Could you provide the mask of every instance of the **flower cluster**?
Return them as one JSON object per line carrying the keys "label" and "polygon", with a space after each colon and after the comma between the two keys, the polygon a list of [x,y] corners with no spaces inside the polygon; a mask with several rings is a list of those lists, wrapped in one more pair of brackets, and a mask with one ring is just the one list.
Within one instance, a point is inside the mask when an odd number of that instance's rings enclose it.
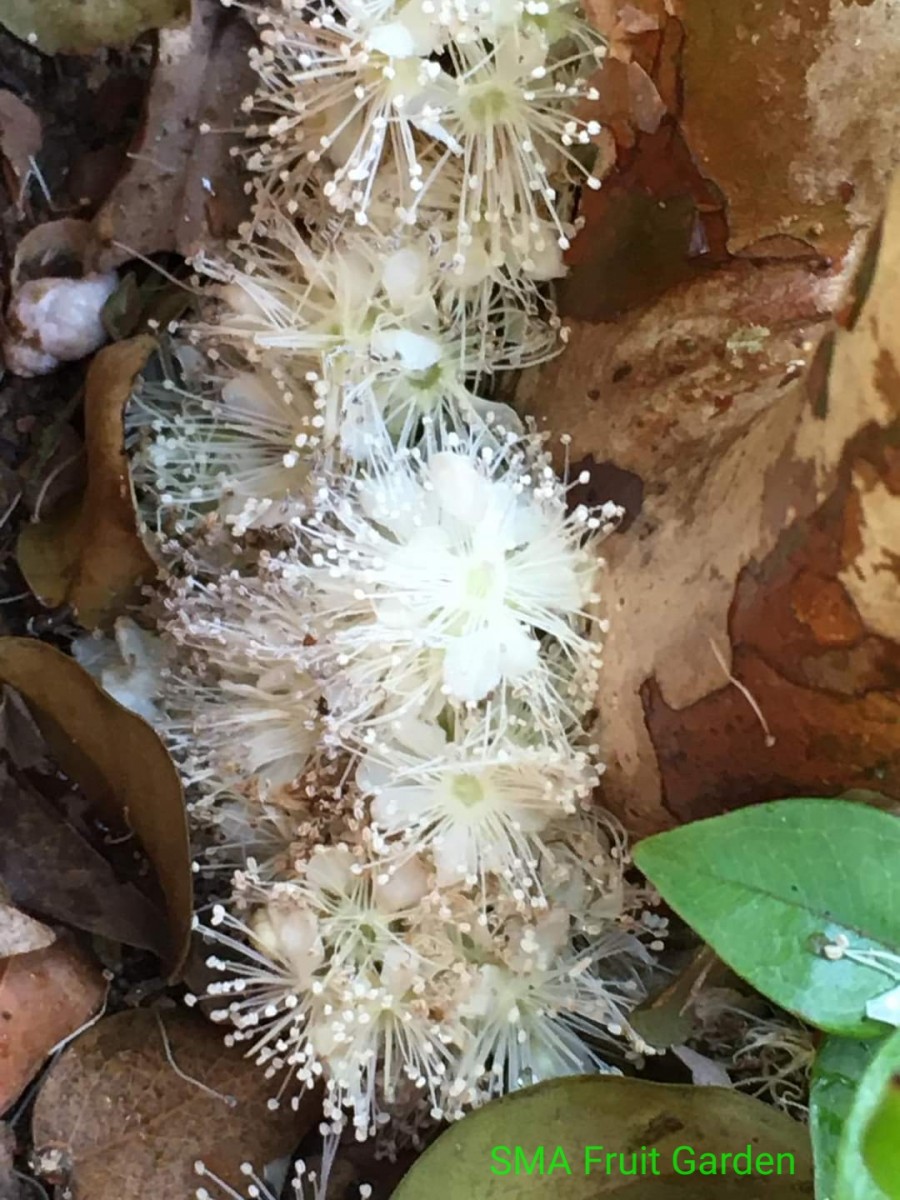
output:
{"label": "flower cluster", "polygon": [[[144,676],[135,687],[162,727],[189,783],[207,871],[231,874],[231,894],[211,911],[217,1016],[269,1075],[278,1097],[321,1084],[332,1129],[348,1119],[360,1139],[395,1119],[411,1130],[524,1084],[566,1073],[607,1069],[647,1051],[628,1019],[643,995],[666,926],[628,877],[622,829],[591,804],[603,768],[589,731],[602,649],[599,544],[620,515],[613,505],[588,508],[572,496],[588,479],[556,473],[550,445],[493,396],[496,373],[536,363],[559,348],[561,329],[541,284],[557,275],[571,232],[575,182],[595,186],[591,77],[602,46],[569,0],[284,0],[256,11],[262,43],[252,56],[260,87],[247,102],[255,213],[227,259],[197,263],[210,279],[198,316],[145,376],[128,413],[128,443],[147,526],[179,560],[156,610],[165,641],[152,710]],[[128,681],[106,666],[122,696]]]}
{"label": "flower cluster", "polygon": [[260,15],[261,46],[252,60],[261,85],[245,106],[256,122],[249,132],[258,139],[248,164],[257,177],[258,212],[310,210],[305,197],[319,198],[336,214],[349,213],[360,226],[412,223],[449,208],[453,221],[441,221],[455,266],[461,274],[477,268],[546,277],[549,247],[566,248],[569,236],[564,220],[567,185],[574,179],[596,188],[592,149],[600,128],[590,111],[598,96],[590,81],[605,48],[570,0],[375,0],[324,0],[311,4],[283,0]]}

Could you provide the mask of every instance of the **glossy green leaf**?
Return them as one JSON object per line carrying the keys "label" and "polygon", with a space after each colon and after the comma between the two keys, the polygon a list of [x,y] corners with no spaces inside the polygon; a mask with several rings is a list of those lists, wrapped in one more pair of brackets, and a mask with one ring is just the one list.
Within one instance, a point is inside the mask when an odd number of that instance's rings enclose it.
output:
{"label": "glossy green leaf", "polygon": [[[776,1003],[826,1031],[864,1038],[885,1032],[885,1025],[866,1016],[866,1004],[891,987],[884,972],[851,956],[871,952],[900,954],[900,910],[893,899],[900,874],[900,818],[870,807],[837,800],[795,799],[765,804],[696,823],[644,840],[635,850],[635,862],[670,904],[739,975]],[[825,944],[846,937],[852,952],[833,962],[823,952]]]}
{"label": "glossy green leaf", "polygon": [[830,1036],[817,1055],[813,1070],[810,1097],[810,1129],[815,1165],[816,1200],[833,1200],[840,1140],[846,1119],[852,1107],[860,1080],[870,1060],[884,1039],[865,1041]]}
{"label": "glossy green leaf", "polygon": [[863,1074],[851,1109],[845,1122],[839,1149],[837,1176],[834,1200],[896,1200],[900,1193],[900,1172],[891,1176],[889,1165],[892,1151],[896,1163],[900,1140],[900,1124],[897,1120],[896,1096],[897,1080],[900,1075],[900,1029],[882,1042]]}
{"label": "glossy green leaf", "polygon": [[863,1138],[863,1158],[869,1172],[879,1187],[893,1200],[900,1200],[900,1072],[892,1076],[875,1113],[870,1121]]}
{"label": "glossy green leaf", "polygon": [[[594,1200],[602,1194],[630,1200],[749,1200],[764,1194],[767,1200],[798,1200],[812,1197],[812,1163],[806,1128],[766,1105],[729,1089],[660,1084],[612,1076],[592,1076],[556,1080],[518,1092],[488,1105],[450,1127],[416,1163],[393,1194],[392,1200],[571,1200]],[[718,1174],[703,1174],[699,1169],[702,1155],[705,1170],[717,1166]],[[733,1157],[751,1147],[746,1162]],[[774,1170],[780,1154],[781,1175]]]}

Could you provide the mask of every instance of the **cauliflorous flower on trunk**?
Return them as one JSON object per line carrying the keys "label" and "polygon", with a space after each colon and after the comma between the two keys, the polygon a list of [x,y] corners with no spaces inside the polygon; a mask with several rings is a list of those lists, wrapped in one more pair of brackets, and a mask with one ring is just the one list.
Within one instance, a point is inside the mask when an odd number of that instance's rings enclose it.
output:
{"label": "cauliflorous flower on trunk", "polygon": [[262,795],[294,782],[309,762],[318,740],[317,689],[309,676],[285,664],[253,673],[234,664],[231,670],[207,671],[208,679],[188,672],[172,673],[166,682],[164,696],[170,716],[163,728],[191,781],[214,793],[253,781]]}
{"label": "cauliflorous flower on trunk", "polygon": [[371,193],[380,165],[389,157],[401,165],[404,190],[410,196],[421,187],[419,128],[429,126],[439,65],[429,57],[441,47],[443,32],[421,5],[391,1],[374,5],[341,0],[302,6],[286,0],[279,11],[269,9],[260,14],[262,48],[250,59],[261,84],[245,107],[255,120],[248,133],[261,139],[249,159],[249,169],[258,176],[258,211],[280,208],[292,214],[317,165],[325,173],[324,195],[338,211],[352,211],[358,224],[366,224]]}
{"label": "cauliflorous flower on trunk", "polygon": [[447,449],[377,459],[354,479],[336,479],[320,491],[320,511],[300,530],[302,553],[281,563],[285,586],[303,595],[311,616],[310,668],[322,683],[334,727],[357,733],[381,713],[435,716],[445,704],[473,705],[493,694],[501,710],[514,696],[530,707],[536,728],[567,729],[577,722],[583,694],[567,694],[561,663],[598,665],[598,647],[592,635],[598,536],[617,510],[566,509],[566,490],[531,442],[513,439],[501,446],[483,436],[447,437]]}
{"label": "cauliflorous flower on trunk", "polygon": [[[459,1116],[463,1108],[516,1087],[561,1074],[613,1069],[597,1048],[604,1043],[616,1059],[644,1049],[628,1025],[628,1013],[643,997],[652,958],[629,915],[634,900],[620,888],[615,893],[622,907],[588,938],[569,911],[557,906],[537,915],[521,913],[488,877],[478,894],[456,886],[438,886],[426,853],[390,863],[365,848],[365,827],[355,833],[297,862],[293,878],[266,884],[250,871],[237,875],[237,904],[249,913],[245,921],[217,907],[209,934],[229,956],[214,954],[208,963],[225,977],[209,989],[222,1003],[214,1018],[232,1024],[231,1041],[244,1044],[284,1092],[292,1078],[309,1087],[324,1082],[327,1118],[336,1120],[346,1108],[359,1138],[372,1131],[387,1108],[427,1104],[434,1119]],[[607,885],[603,876],[596,881],[597,898]]]}
{"label": "cauliflorous flower on trunk", "polygon": [[133,479],[150,525],[161,532],[172,518],[182,532],[201,517],[216,514],[238,536],[253,528],[279,525],[303,510],[311,455],[319,440],[313,395],[308,384],[291,379],[277,369],[236,370],[212,376],[202,371],[191,347],[162,347],[158,362],[147,370],[135,389],[126,413],[126,433]]}
{"label": "cauliflorous flower on trunk", "polygon": [[[214,886],[230,871],[231,895],[211,908],[214,1016],[273,1082],[273,1105],[303,1089],[322,1090],[328,1134],[319,1196],[345,1124],[362,1140],[387,1124],[408,1133],[520,1086],[572,1072],[608,1071],[648,1050],[628,1022],[646,987],[667,922],[646,909],[656,898],[629,882],[625,836],[615,820],[587,803],[603,770],[588,728],[601,661],[597,547],[621,510],[574,504],[567,472],[555,473],[546,443],[495,397],[495,375],[547,360],[567,339],[548,290],[578,225],[576,186],[599,187],[592,79],[601,39],[570,0],[269,0],[253,7],[261,42],[250,58],[259,86],[248,100],[252,213],[223,258],[194,261],[210,282],[199,315],[147,370],[127,412],[127,444],[142,510],[176,564],[153,611],[163,635],[161,669],[131,654],[127,678],[103,660],[111,688],[133,684],[177,757],[201,845],[196,869]],[[197,1171],[234,1200],[239,1196],[200,1163]],[[248,1167],[250,1197],[269,1193]]]}
{"label": "cauliflorous flower on trunk", "polygon": [[581,72],[591,73],[603,52],[599,43],[590,49],[572,42],[571,53],[554,54],[543,35],[509,31],[494,41],[475,41],[448,45],[450,67],[435,83],[439,113],[430,128],[445,149],[444,159],[459,158],[464,182],[455,207],[458,231],[462,237],[483,221],[504,231],[521,258],[533,257],[528,248],[532,237],[551,223],[560,249],[569,246],[569,233],[559,215],[561,192],[567,188],[570,170],[586,187],[599,188],[600,182],[587,165],[596,153],[592,141],[602,132],[598,121],[574,115],[575,108],[597,97],[595,91]]}
{"label": "cauliflorous flower on trunk", "polygon": [[[566,165],[591,187],[599,183],[571,147],[589,147],[600,126],[572,114],[579,102],[596,95],[587,80],[603,51],[597,35],[570,4],[425,4],[417,1],[369,5],[333,0],[308,9],[289,3],[263,15],[263,47],[253,61],[262,85],[245,107],[257,119],[249,132],[261,139],[248,164],[257,177],[257,212],[296,211],[299,195],[315,189],[317,173],[324,173],[323,195],[339,212],[352,212],[358,224],[367,225],[380,174],[393,163],[398,168],[398,208],[413,216],[444,167],[456,157],[463,163],[465,185],[456,198],[461,229],[479,217],[525,227],[549,218],[563,244],[568,240],[555,210],[560,188],[566,186]],[[428,150],[438,145],[444,150],[435,164],[428,164]]]}
{"label": "cauliflorous flower on trunk", "polygon": [[477,395],[480,381],[500,370],[519,369],[549,357],[557,349],[554,333],[499,298],[490,302],[475,333],[465,304],[447,310],[438,303],[440,265],[424,240],[406,231],[400,237],[351,236],[334,245],[320,241],[309,244],[288,220],[272,220],[267,241],[258,243],[242,267],[206,262],[207,273],[220,280],[223,304],[213,324],[200,325],[194,332],[198,338],[217,336],[234,344],[250,361],[257,359],[313,393],[315,411],[310,423],[327,448],[336,445],[353,458],[364,458],[384,442],[386,431],[402,445],[414,440],[425,420],[462,428],[467,422],[482,426],[497,407]]}
{"label": "cauliflorous flower on trunk", "polygon": [[462,883],[483,888],[489,873],[523,905],[546,906],[539,873],[554,860],[545,838],[549,824],[575,812],[598,778],[586,755],[564,745],[528,744],[528,731],[509,721],[505,730],[491,720],[490,711],[486,717],[468,721],[462,716],[449,715],[450,738],[438,722],[408,721],[369,748],[356,774],[357,785],[370,797],[373,831],[385,840],[383,851],[387,856],[426,850],[433,858],[440,887]]}
{"label": "cauliflorous flower on trunk", "polygon": [[[420,904],[431,886],[425,865],[416,858],[385,872],[347,845],[334,845],[312,854],[293,881],[269,886],[267,894],[252,880],[248,880],[248,898],[269,899],[243,923],[218,908],[213,915],[214,939],[238,955],[231,961],[213,957],[209,963],[228,977],[210,988],[226,1005],[213,1016],[234,1025],[233,1041],[252,1043],[248,1052],[286,1087],[293,1077],[310,1087],[324,1076],[327,1118],[337,1118],[348,1110],[358,1137],[373,1134],[380,1106],[391,1103],[403,1082],[410,1081],[437,1106],[449,1056],[446,1033],[424,994],[443,964],[425,959],[416,949],[414,934]],[[248,947],[222,928],[252,939]]]}
{"label": "cauliflorous flower on trunk", "polygon": [[619,1058],[643,1045],[628,1025],[628,1014],[646,995],[645,979],[652,959],[638,939],[612,923],[587,945],[573,939],[568,911],[555,909],[529,924],[512,921],[495,940],[498,956],[475,967],[474,980],[459,1012],[466,1032],[449,1091],[466,1103],[479,1102],[545,1080],[573,1074],[618,1071],[601,1056],[597,1043],[604,1043]]}

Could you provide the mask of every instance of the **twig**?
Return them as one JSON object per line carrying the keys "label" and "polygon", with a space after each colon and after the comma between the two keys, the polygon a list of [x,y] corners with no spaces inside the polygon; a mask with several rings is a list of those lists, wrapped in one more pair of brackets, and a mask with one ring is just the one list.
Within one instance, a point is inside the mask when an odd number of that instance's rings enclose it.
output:
{"label": "twig", "polygon": [[714,655],[728,679],[741,693],[745,698],[759,721],[765,734],[765,744],[769,749],[776,744],[776,739],[772,733],[759,705],[747,686],[737,679],[729,669],[725,659],[716,645],[711,638],[708,638]]}
{"label": "twig", "polygon": [[238,1102],[235,1096],[221,1093],[199,1080],[183,1071],[175,1062],[169,1041],[160,1012],[156,1010],[155,1014],[159,1027],[166,1058],[169,1064],[178,1076],[207,1094],[222,1101],[230,1107],[236,1107]]}

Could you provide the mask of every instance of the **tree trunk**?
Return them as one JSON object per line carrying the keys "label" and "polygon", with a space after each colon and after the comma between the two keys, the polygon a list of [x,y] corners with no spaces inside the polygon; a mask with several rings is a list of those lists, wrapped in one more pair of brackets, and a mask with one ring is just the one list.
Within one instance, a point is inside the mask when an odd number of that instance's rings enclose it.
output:
{"label": "tree trunk", "polygon": [[[871,235],[849,287],[849,259],[823,258],[821,248],[783,237],[757,241],[739,257],[729,256],[726,237],[700,239],[707,254],[681,271],[681,283],[649,271],[643,303],[615,318],[604,293],[603,222],[635,196],[669,205],[687,194],[696,228],[714,233],[724,213],[704,201],[676,113],[629,146],[589,222],[562,300],[572,318],[566,352],[521,383],[521,406],[554,434],[569,433],[572,468],[593,467],[588,499],[618,499],[627,509],[622,528],[605,544],[604,600],[611,625],[598,704],[600,734],[608,769],[601,798],[639,835],[755,801],[797,795],[834,795],[861,788],[900,799],[900,185],[892,185],[883,224]],[[659,170],[654,183],[644,165],[666,138],[668,160],[682,162],[680,186]],[[662,31],[647,66],[661,72]]]}

